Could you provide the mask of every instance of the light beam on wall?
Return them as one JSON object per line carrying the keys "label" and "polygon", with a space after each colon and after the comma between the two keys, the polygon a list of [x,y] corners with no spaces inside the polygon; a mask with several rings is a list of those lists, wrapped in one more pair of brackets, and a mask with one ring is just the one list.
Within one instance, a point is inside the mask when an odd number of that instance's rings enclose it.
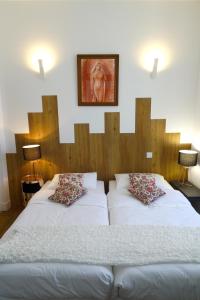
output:
{"label": "light beam on wall", "polygon": [[36,45],[31,47],[30,47],[27,52],[27,63],[30,69],[40,74],[42,78],[43,76],[53,68],[56,64],[56,53],[52,47],[45,45]]}
{"label": "light beam on wall", "polygon": [[153,78],[160,72],[166,69],[167,69],[170,64],[170,52],[168,48],[162,43],[150,43],[148,44],[143,46],[140,50],[140,66],[151,74],[151,78],[153,75]]}
{"label": "light beam on wall", "polygon": [[200,134],[198,137],[194,137],[193,141],[192,141],[194,148],[198,151],[200,151]]}
{"label": "light beam on wall", "polygon": [[181,132],[180,142],[183,143],[193,143],[194,139],[194,135],[193,131],[185,128],[185,129],[180,130]]}

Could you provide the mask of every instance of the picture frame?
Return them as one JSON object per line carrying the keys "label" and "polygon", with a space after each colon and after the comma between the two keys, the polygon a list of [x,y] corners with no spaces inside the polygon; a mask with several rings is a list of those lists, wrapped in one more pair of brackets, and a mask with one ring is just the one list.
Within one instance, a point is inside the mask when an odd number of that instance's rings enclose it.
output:
{"label": "picture frame", "polygon": [[119,54],[78,54],[77,57],[78,96],[78,106],[118,106],[118,89],[119,67]]}

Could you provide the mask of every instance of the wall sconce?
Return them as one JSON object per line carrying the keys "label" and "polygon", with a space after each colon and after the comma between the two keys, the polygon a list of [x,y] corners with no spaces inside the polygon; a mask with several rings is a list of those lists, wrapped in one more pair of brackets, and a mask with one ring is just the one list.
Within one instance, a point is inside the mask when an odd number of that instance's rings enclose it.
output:
{"label": "wall sconce", "polygon": [[57,59],[56,50],[50,45],[45,44],[39,45],[31,46],[26,50],[26,56],[27,66],[33,71],[39,74],[39,77],[42,79],[46,78],[48,72],[54,68],[57,63]]}
{"label": "wall sconce", "polygon": [[152,79],[156,78],[158,71],[158,63],[159,59],[158,58],[154,58],[154,62],[152,72],[151,71],[150,75]]}
{"label": "wall sconce", "polygon": [[39,71],[41,78],[44,79],[45,78],[45,74],[44,70],[43,61],[42,59],[38,59]]}
{"label": "wall sconce", "polygon": [[171,51],[169,47],[165,42],[159,41],[152,41],[147,44],[148,43],[144,43],[138,50],[138,55],[139,61],[138,59],[139,64],[142,68],[148,72],[147,75],[148,76],[152,79],[156,77],[158,73],[162,72],[168,68],[171,64],[172,55]]}

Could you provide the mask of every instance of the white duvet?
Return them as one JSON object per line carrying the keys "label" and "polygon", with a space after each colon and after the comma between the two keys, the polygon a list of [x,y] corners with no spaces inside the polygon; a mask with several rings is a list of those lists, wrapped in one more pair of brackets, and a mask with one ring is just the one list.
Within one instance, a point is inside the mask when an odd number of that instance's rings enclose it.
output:
{"label": "white duvet", "polygon": [[20,215],[15,222],[13,226],[9,229],[9,233],[13,228],[27,228],[35,226],[56,226],[82,224],[101,224],[108,225],[109,223],[107,205],[107,200],[106,196],[104,192],[104,187],[103,182],[99,182],[96,190],[91,189],[83,196],[72,205],[68,207],[64,205],[48,200],[48,197],[54,193],[54,190],[48,188],[48,184],[32,197],[26,208]]}
{"label": "white duvet", "polygon": [[[124,266],[118,266],[113,268],[115,283],[115,295],[125,300],[200,300],[200,264],[196,263],[181,263],[177,260],[172,263],[162,263],[131,267]],[[173,231],[174,226],[183,230],[188,228],[200,230],[200,216],[193,208],[187,199],[179,192],[172,189],[166,181],[161,187],[167,194],[154,201],[151,205],[147,206],[143,204],[138,200],[132,197],[128,191],[122,189],[117,191],[115,182],[111,181],[109,187],[108,202],[110,219],[110,223],[117,225],[127,224],[137,226],[164,226]],[[150,250],[147,255],[151,255]],[[194,239],[193,244],[197,243]]]}
{"label": "white duvet", "polygon": [[[60,263],[33,263],[28,263],[0,264],[0,300],[43,300],[82,299],[86,300],[91,299],[107,299],[111,292],[112,288],[113,276],[111,267],[70,263],[66,264]],[[87,225],[109,225],[106,194],[104,192],[104,182],[98,182],[97,189],[91,190],[85,195],[72,205],[68,207],[57,203],[51,202],[48,198],[54,191],[47,188],[48,183],[32,198],[28,205],[3,237],[3,241],[7,241],[12,236],[13,232],[20,230],[28,233],[32,227],[36,228],[42,226],[56,226]]]}
{"label": "white duvet", "polygon": [[165,190],[166,194],[162,196],[153,202],[149,205],[145,205],[140,201],[133,197],[128,191],[124,189],[120,190],[116,190],[115,186],[115,182],[111,182],[110,186],[111,190],[108,194],[108,204],[110,220],[110,224],[115,225],[123,224],[136,225],[147,225],[174,226],[193,226],[195,227],[200,226],[200,217],[198,213],[194,210],[190,203],[180,192],[173,189],[168,188],[162,188]]}

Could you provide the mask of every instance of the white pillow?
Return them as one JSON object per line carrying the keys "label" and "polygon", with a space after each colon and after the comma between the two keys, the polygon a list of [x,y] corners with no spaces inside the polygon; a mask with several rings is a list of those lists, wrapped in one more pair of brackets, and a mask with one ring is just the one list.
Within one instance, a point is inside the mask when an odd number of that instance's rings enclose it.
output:
{"label": "white pillow", "polygon": [[[83,174],[83,187],[89,189],[96,189],[97,183],[97,173],[95,172],[92,172],[88,173],[80,173]],[[62,175],[60,174],[55,174],[51,182],[48,186],[48,190],[49,189],[55,190],[57,188],[59,181],[59,175]],[[74,174],[76,174],[75,172]]]}
{"label": "white pillow", "polygon": [[115,174],[116,184],[116,186],[117,190],[124,189],[128,189],[129,185],[129,174]]}
{"label": "white pillow", "polygon": [[[115,174],[116,184],[117,190],[124,189],[128,189],[129,185],[129,173],[125,174]],[[165,180],[163,176],[159,174],[151,173],[147,173],[153,175],[155,178],[155,182],[158,187],[164,187],[166,188],[168,184]],[[139,173],[138,171],[137,173]]]}

